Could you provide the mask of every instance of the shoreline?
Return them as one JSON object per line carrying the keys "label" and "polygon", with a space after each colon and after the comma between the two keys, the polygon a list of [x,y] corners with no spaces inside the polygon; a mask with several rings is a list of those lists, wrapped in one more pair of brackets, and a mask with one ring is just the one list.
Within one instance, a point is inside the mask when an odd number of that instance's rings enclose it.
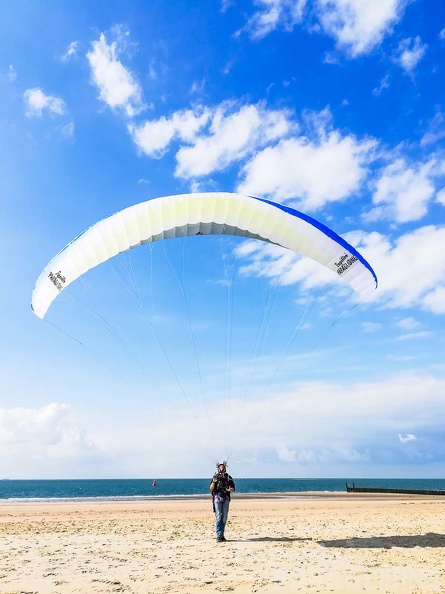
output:
{"label": "shoreline", "polygon": [[[241,500],[309,500],[326,499],[350,501],[371,500],[369,501],[388,500],[437,501],[445,501],[445,495],[401,493],[367,493],[335,491],[318,491],[290,492],[270,492],[247,493],[235,492],[232,496],[232,501]],[[112,504],[181,501],[202,501],[211,500],[211,493],[203,493],[201,494],[188,494],[136,496],[113,496],[79,497],[43,498],[0,498],[0,506],[21,505],[84,504],[100,504],[107,503]]]}

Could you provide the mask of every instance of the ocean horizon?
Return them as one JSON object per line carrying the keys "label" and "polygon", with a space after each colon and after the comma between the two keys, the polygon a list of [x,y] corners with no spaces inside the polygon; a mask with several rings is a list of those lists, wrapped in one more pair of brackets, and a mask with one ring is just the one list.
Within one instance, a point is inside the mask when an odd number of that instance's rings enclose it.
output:
{"label": "ocean horizon", "polygon": [[[6,479],[0,480],[0,502],[28,502],[49,501],[53,502],[70,500],[83,501],[93,501],[146,500],[164,498],[196,498],[209,496],[209,478],[168,479],[154,479],[36,479],[30,480]],[[289,493],[302,494],[307,493],[346,492],[346,482],[350,487],[354,482],[356,487],[369,488],[431,490],[445,490],[445,479],[416,479],[360,478],[349,477],[332,479],[296,478],[235,478],[237,494],[272,494]]]}

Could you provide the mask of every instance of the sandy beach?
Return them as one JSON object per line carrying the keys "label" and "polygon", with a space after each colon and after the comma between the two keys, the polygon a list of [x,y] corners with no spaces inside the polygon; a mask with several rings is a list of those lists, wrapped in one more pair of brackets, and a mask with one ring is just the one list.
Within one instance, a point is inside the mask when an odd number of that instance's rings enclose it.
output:
{"label": "sandy beach", "polygon": [[323,593],[445,593],[445,498],[406,496],[364,496],[360,494],[263,498],[234,497],[226,530],[227,543],[215,542],[212,508],[210,499],[98,503],[5,503],[0,505],[0,593],[90,593],[121,592],[146,594],[232,592],[236,594],[312,592]]}

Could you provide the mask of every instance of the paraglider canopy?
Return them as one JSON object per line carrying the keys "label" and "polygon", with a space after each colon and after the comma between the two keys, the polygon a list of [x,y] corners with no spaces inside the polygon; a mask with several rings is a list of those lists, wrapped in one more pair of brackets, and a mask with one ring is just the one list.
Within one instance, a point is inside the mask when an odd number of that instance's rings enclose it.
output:
{"label": "paraglider canopy", "polygon": [[71,283],[87,271],[118,254],[145,244],[164,239],[201,235],[231,235],[256,239],[278,245],[311,258],[328,268],[348,283],[361,295],[365,295],[377,287],[377,278],[372,268],[356,249],[330,229],[311,217],[291,208],[263,199],[232,193],[215,192],[211,193],[194,193],[153,199],[124,209],[90,227],[71,242],[47,265],[37,280],[32,297],[32,309],[38,317],[43,318],[54,299]]}

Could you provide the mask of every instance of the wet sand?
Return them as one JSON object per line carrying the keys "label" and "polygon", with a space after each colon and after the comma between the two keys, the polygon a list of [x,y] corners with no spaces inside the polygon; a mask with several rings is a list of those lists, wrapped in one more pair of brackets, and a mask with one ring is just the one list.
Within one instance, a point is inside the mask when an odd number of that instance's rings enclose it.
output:
{"label": "wet sand", "polygon": [[234,495],[226,529],[227,543],[217,543],[214,534],[214,520],[210,499],[158,500],[128,502],[36,503],[4,503],[0,505],[0,593],[89,593],[122,592],[144,594],[232,592],[236,594],[259,593],[397,593],[418,593],[433,594],[445,592],[445,498],[401,495],[321,494],[306,493],[304,497],[292,494],[262,497]]}

